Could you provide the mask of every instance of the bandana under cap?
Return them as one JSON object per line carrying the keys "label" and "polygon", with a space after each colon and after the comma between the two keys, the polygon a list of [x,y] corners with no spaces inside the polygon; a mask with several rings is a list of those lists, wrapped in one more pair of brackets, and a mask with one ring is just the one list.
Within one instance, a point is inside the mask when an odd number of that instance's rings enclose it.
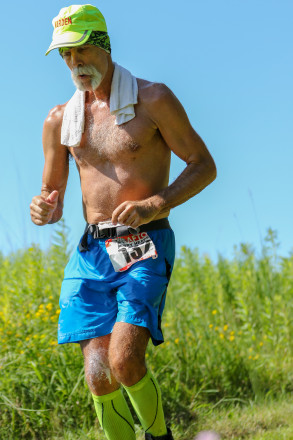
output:
{"label": "bandana under cap", "polygon": [[[84,44],[89,44],[94,45],[104,50],[109,53],[111,53],[111,49],[110,40],[109,36],[107,32],[96,31],[92,31],[86,43]],[[69,48],[63,47],[59,49],[59,53],[62,57],[63,56],[63,52]]]}

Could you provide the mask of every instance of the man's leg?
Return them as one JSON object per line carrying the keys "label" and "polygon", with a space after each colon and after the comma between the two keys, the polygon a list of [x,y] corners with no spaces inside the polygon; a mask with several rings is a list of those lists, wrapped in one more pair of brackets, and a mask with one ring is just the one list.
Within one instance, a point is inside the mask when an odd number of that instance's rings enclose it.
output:
{"label": "man's leg", "polygon": [[108,335],[79,342],[84,356],[85,370],[85,375],[88,385],[93,397],[95,407],[100,424],[104,431],[108,440],[135,440],[135,436],[134,423],[130,411],[120,388],[120,384],[115,379],[110,370],[108,358],[109,344],[111,335]]}
{"label": "man's leg", "polygon": [[167,436],[167,430],[164,418],[160,389],[157,382],[148,369],[147,371],[145,360],[145,353],[150,335],[149,329],[122,322],[117,322],[114,326],[110,341],[109,354],[110,367],[114,376],[124,387],[126,391],[145,431],[150,434],[150,438],[155,438],[159,437],[166,438],[173,438]]}

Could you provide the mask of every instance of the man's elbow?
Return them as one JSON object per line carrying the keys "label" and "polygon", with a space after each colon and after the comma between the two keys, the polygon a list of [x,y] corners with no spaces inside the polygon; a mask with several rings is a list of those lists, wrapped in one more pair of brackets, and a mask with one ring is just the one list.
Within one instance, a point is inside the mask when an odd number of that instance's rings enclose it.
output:
{"label": "man's elbow", "polygon": [[206,164],[207,174],[209,179],[209,183],[211,183],[216,179],[217,175],[217,169],[214,160],[211,158],[209,158]]}

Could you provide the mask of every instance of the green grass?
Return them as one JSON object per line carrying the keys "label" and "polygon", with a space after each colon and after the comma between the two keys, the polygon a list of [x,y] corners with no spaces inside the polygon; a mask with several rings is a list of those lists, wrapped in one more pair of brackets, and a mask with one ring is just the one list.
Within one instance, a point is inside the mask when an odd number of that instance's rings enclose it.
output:
{"label": "green grass", "polygon": [[[256,402],[251,402],[244,405],[227,404],[219,405],[215,408],[213,404],[203,407],[197,409],[194,419],[188,426],[173,425],[172,430],[176,440],[192,440],[197,433],[201,430],[214,430],[220,434],[222,440],[293,440],[293,422],[292,418],[293,410],[293,398],[287,399]],[[80,430],[73,432],[64,432],[61,437],[57,436],[52,437],[51,440],[88,440],[105,439],[102,432],[98,426],[94,426],[89,431]],[[137,439],[144,440],[144,435],[137,424]]]}
{"label": "green grass", "polygon": [[[235,248],[234,258],[230,260],[219,257],[215,264],[207,255],[199,255],[198,251],[184,248],[177,260],[167,297],[167,304],[163,321],[163,328],[166,342],[158,348],[149,346],[147,353],[148,366],[154,371],[161,386],[167,420],[172,426],[177,439],[188,439],[201,429],[217,429],[225,439],[293,439],[290,411],[292,420],[293,360],[293,254],[286,258],[279,256],[276,232],[269,230],[261,254],[257,255],[250,245],[243,244]],[[36,246],[5,257],[0,255],[0,374],[0,439],[62,439],[104,438],[99,432],[90,394],[85,383],[82,358],[78,344],[57,346],[56,341],[58,314],[58,300],[64,267],[69,255],[65,226],[61,223],[55,237],[55,242],[48,251],[42,251]]]}

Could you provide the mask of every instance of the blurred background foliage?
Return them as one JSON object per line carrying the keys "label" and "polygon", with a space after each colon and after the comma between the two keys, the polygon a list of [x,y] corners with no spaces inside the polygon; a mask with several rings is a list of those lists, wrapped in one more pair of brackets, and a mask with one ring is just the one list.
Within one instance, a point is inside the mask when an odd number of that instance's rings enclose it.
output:
{"label": "blurred background foliage", "polygon": [[[286,259],[278,254],[278,239],[276,231],[269,229],[259,256],[250,244],[235,246],[233,259],[228,260],[219,255],[216,263],[207,255],[200,255],[197,249],[183,247],[177,259],[168,292],[163,324],[165,343],[157,348],[149,346],[147,352],[147,364],[155,373],[161,386],[168,421],[177,426],[185,426],[194,421],[200,408],[211,408],[233,402],[242,405],[251,400],[272,399],[292,393],[293,389],[293,252]],[[11,439],[25,438],[36,439],[62,438],[63,430],[74,431],[77,426],[85,431],[98,426],[90,394],[84,379],[83,360],[78,344],[57,345],[58,301],[64,268],[71,252],[67,242],[68,231],[63,221],[57,225],[52,246],[45,252],[36,245],[6,256],[0,255],[0,374],[0,438]]]}

